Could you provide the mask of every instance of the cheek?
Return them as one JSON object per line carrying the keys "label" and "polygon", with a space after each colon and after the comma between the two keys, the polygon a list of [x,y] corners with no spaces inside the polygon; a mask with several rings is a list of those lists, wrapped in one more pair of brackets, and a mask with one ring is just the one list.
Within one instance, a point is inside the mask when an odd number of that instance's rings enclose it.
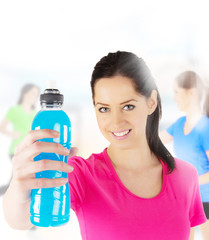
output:
{"label": "cheek", "polygon": [[177,94],[175,94],[173,95],[173,99],[176,103],[178,99],[178,98]]}
{"label": "cheek", "polygon": [[180,103],[184,102],[183,96],[182,95],[178,95],[175,97],[175,101],[178,103]]}
{"label": "cheek", "polygon": [[181,96],[180,100],[179,101],[182,106],[184,106],[187,102],[187,98],[186,100],[185,96]]}
{"label": "cheek", "polygon": [[105,131],[104,130],[107,126],[107,119],[103,116],[100,114],[96,114],[96,118],[97,120],[98,126],[101,132]]}
{"label": "cheek", "polygon": [[143,131],[146,127],[147,119],[148,117],[147,112],[142,113],[144,114],[140,114],[134,117],[131,122],[133,126],[137,129],[142,129]]}

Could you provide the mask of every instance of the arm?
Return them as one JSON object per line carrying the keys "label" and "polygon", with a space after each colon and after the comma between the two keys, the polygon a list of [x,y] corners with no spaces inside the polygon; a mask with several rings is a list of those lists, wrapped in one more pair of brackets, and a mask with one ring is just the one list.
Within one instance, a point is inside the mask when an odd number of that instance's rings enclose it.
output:
{"label": "arm", "polygon": [[32,227],[30,220],[30,197],[31,189],[36,188],[46,188],[62,186],[66,183],[68,179],[63,178],[55,179],[48,179],[44,178],[38,179],[35,178],[35,173],[46,170],[56,170],[66,172],[72,172],[72,167],[63,162],[47,160],[43,160],[35,162],[33,159],[35,156],[42,152],[52,152],[63,155],[69,155],[69,151],[68,151],[61,145],[56,143],[44,142],[36,141],[44,138],[54,138],[59,136],[59,133],[53,135],[54,131],[45,128],[44,130],[40,130],[30,131],[23,140],[17,147],[15,150],[15,154],[13,158],[13,175],[12,180],[8,189],[4,196],[3,201],[3,205],[4,213],[6,220],[11,227],[17,229],[24,230],[28,229]]}
{"label": "arm", "polygon": [[[12,228],[22,230],[31,229],[32,225],[30,221],[30,199],[24,196],[24,192],[22,195],[21,192],[21,187],[18,183],[18,182],[13,179],[11,182],[9,187],[3,198],[3,206],[5,218],[7,222]],[[28,193],[25,193],[29,195],[29,190]],[[15,202],[14,200],[15,197]]]}
{"label": "arm", "polygon": [[190,235],[189,240],[194,240],[195,231],[195,227],[192,227],[190,231]]}
{"label": "arm", "polygon": [[[204,184],[209,183],[209,172],[208,172],[200,176],[199,177],[199,183],[200,185]],[[209,162],[209,150],[207,152],[206,150],[206,154]]]}
{"label": "arm", "polygon": [[14,139],[19,137],[20,135],[20,133],[11,131],[8,131],[7,128],[10,123],[10,121],[8,119],[4,118],[0,124],[0,132],[12,138],[14,138]]}
{"label": "arm", "polygon": [[159,135],[160,138],[163,143],[166,144],[172,141],[173,140],[173,136],[172,136],[165,130],[164,130],[160,132]]}

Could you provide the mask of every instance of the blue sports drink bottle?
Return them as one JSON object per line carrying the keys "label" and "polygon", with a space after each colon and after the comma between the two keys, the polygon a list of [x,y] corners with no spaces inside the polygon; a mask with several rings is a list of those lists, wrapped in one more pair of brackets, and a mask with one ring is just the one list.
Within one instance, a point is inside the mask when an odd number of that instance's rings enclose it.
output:
{"label": "blue sports drink bottle", "polygon": [[[59,226],[69,221],[70,213],[70,197],[69,184],[67,183],[60,187],[32,189],[31,193],[30,218],[32,224],[42,227],[50,227]],[[39,140],[38,141],[50,142],[62,144],[65,148],[70,149],[71,145],[71,125],[70,120],[66,113],[62,109],[63,101],[64,97],[60,93],[58,89],[46,89],[43,94],[40,95],[41,110],[37,114],[34,119],[32,123],[32,130],[47,129],[55,130],[60,132],[59,138],[47,138]],[[42,152],[34,158],[34,161],[40,161],[44,159],[55,161],[61,161],[67,163],[67,156],[60,155],[55,153],[48,153]],[[47,170],[36,173],[36,178],[67,178],[67,173],[59,171],[51,170]]]}

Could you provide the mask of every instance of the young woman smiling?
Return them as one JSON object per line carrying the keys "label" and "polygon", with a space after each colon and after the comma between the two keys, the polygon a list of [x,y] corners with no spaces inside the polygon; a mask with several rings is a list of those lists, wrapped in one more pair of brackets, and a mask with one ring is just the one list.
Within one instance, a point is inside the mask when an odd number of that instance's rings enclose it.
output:
{"label": "young woman smiling", "polygon": [[[115,53],[110,53],[99,61],[93,70],[91,82],[92,96],[98,124],[101,132],[110,144],[100,154],[93,154],[86,160],[78,156],[73,156],[69,159],[68,164],[60,164],[47,160],[37,168],[33,158],[39,152],[54,152],[65,155],[67,154],[62,147],[55,144],[43,143],[37,145],[36,140],[48,137],[54,137],[53,132],[49,130],[39,130],[30,132],[16,150],[14,161],[14,173],[12,182],[4,198],[4,210],[7,221],[12,227],[20,229],[27,229],[31,227],[29,210],[30,202],[30,189],[35,188],[60,186],[69,181],[71,196],[71,208],[75,211],[79,221],[82,238],[91,240],[136,239],[184,240],[189,238],[191,227],[201,224],[206,221],[200,198],[197,173],[194,167],[183,161],[173,158],[160,140],[158,134],[158,128],[161,111],[160,97],[154,80],[148,68],[142,59],[132,53],[119,51]],[[69,172],[68,179],[39,179],[35,179],[34,172],[53,169]]]}

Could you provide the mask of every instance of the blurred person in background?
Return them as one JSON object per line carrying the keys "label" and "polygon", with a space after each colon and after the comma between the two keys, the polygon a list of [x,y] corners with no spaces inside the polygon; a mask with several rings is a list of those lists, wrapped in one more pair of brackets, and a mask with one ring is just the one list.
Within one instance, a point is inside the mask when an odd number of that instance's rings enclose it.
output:
{"label": "blurred person in background", "polygon": [[[9,187],[3,198],[3,204],[5,217],[10,226],[16,229],[29,229],[33,226],[30,221],[30,193],[33,188],[47,188],[61,186],[69,182],[71,197],[71,207],[76,213],[80,226],[81,234],[83,239],[99,240],[134,240],[138,239],[145,240],[182,240],[189,239],[190,228],[201,224],[206,221],[199,190],[197,171],[193,166],[181,160],[174,159],[162,143],[158,135],[158,127],[161,114],[161,102],[158,90],[150,71],[143,60],[132,53],[119,51],[114,53],[110,53],[99,61],[94,68],[91,80],[92,98],[99,128],[102,134],[111,144],[100,153],[93,154],[87,159],[74,155],[74,148],[70,152],[58,143],[42,142],[36,140],[47,138],[59,138],[59,132],[46,129],[30,131],[16,149],[13,161],[13,177]],[[36,162],[32,159],[41,152],[51,152],[67,156],[71,155],[67,163],[45,159]],[[35,179],[35,173],[45,170],[56,170],[70,173],[67,179],[60,178],[50,179],[43,178]]]}
{"label": "blurred person in background", "polygon": [[[40,92],[39,87],[33,84],[27,84],[22,87],[21,91],[17,105],[14,106],[10,108],[5,116],[2,120],[0,124],[0,132],[10,137],[12,140],[9,150],[9,156],[11,161],[14,155],[14,150],[16,146],[20,143],[27,133],[31,128],[32,121],[36,113],[35,106]],[[4,194],[5,190],[7,189],[8,185],[4,185],[6,186],[0,186],[0,195]]]}
{"label": "blurred person in background", "polygon": [[[173,141],[174,152],[176,157],[194,165],[198,172],[199,176],[199,182],[202,201],[206,217],[209,218],[209,89],[205,87],[199,75],[193,71],[185,71],[177,76],[174,82],[174,99],[179,109],[185,113],[185,115],[179,118],[168,128],[160,133],[160,138],[164,144]],[[201,231],[204,240],[209,239],[209,220],[207,220],[207,222],[199,227]],[[204,100],[204,105],[202,101],[202,100]]]}

